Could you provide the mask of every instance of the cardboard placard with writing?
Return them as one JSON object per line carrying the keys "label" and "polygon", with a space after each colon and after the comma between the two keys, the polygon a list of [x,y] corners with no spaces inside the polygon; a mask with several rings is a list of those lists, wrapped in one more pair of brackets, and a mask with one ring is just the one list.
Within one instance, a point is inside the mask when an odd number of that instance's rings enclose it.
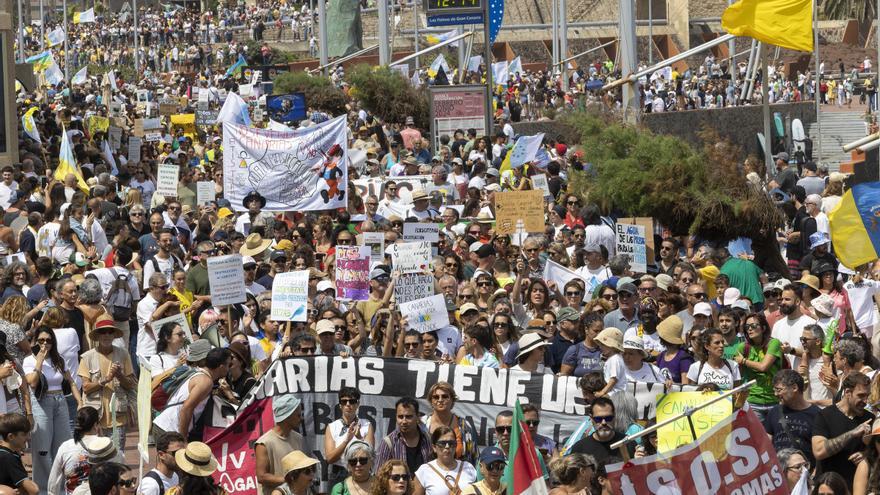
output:
{"label": "cardboard placard with writing", "polygon": [[656,254],[654,239],[654,224],[653,217],[624,217],[617,219],[617,222],[636,225],[643,226],[645,230],[645,240],[647,263],[649,265],[655,264]]}
{"label": "cardboard placard with writing", "polygon": [[543,192],[539,190],[530,190],[526,191],[518,191],[500,192],[495,194],[495,207],[496,223],[495,230],[496,234],[513,234],[518,233],[520,222],[524,231],[530,233],[539,233],[544,231],[544,216],[543,211],[544,205]]}

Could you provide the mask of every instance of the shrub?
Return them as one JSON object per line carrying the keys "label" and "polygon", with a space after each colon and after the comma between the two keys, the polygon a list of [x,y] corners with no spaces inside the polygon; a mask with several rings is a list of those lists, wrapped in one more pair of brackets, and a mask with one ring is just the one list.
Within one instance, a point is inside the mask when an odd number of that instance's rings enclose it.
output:
{"label": "shrub", "polygon": [[321,76],[311,76],[304,72],[286,72],[274,77],[273,94],[287,94],[295,92],[304,92],[307,106],[327,112],[335,117],[346,112],[346,98],[340,89],[336,88],[329,79]]}
{"label": "shrub", "polygon": [[378,116],[385,121],[403,123],[407,116],[412,116],[417,127],[424,129],[430,128],[428,110],[428,98],[426,90],[416,90],[398,71],[385,67],[377,67],[361,64],[347,70],[346,78],[351,85],[351,94],[355,99],[360,100],[366,110]]}

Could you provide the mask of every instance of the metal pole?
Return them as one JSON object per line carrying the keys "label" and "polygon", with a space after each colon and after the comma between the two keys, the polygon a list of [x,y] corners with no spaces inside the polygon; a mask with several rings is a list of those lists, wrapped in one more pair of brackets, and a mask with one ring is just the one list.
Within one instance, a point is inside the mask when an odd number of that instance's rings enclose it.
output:
{"label": "metal pole", "polygon": [[[735,39],[731,39],[728,44],[728,49],[731,59],[729,63],[731,78],[731,80],[735,82],[735,78],[733,70],[735,67],[735,56],[736,58],[735,49],[736,51],[735,44]],[[733,0],[728,0],[728,6],[733,5]]]}
{"label": "metal pole", "polygon": [[65,34],[63,47],[64,51],[64,76],[65,82],[69,82],[68,73],[69,59],[68,40],[69,36],[68,23],[67,16],[68,18],[67,5],[67,0],[63,0],[62,6],[63,10],[63,20],[64,32]]}
{"label": "metal pole", "polygon": [[[40,47],[41,51],[45,49],[45,19],[43,7],[43,0],[40,0],[39,4],[40,18],[40,28],[41,32],[40,43]],[[65,30],[65,37],[67,37],[67,34]]]}
{"label": "metal pole", "polygon": [[765,145],[764,153],[766,172],[768,176],[773,172],[773,166],[772,147],[773,142],[770,119],[771,117],[769,105],[769,77],[767,67],[767,58],[769,49],[768,45],[762,43],[761,50],[761,60],[762,92],[763,129]]}
{"label": "metal pole", "polygon": [[758,43],[753,37],[751,42],[750,53],[747,65],[746,73],[741,92],[740,101],[743,104],[750,99],[750,83],[753,76],[753,69],[755,65],[755,61],[757,57],[756,50]]}
{"label": "metal pole", "polygon": [[816,117],[817,137],[819,137],[816,144],[818,152],[815,158],[815,162],[819,163],[823,158],[821,121],[820,100],[820,94],[821,74],[819,74],[820,58],[819,50],[818,23],[818,0],[813,1],[813,22],[814,44],[816,71],[815,97],[816,101]]}
{"label": "metal pole", "polygon": [[635,74],[637,61],[637,45],[635,11],[635,0],[619,0],[619,32],[620,40],[618,53],[620,57],[621,72],[622,76],[621,80],[624,84],[622,94],[622,102],[624,121],[637,122],[640,109],[638,86],[638,78]]}
{"label": "metal pole", "polygon": [[463,84],[467,75],[468,67],[472,53],[475,37],[475,29],[472,28],[469,34],[470,36],[466,43],[466,50],[464,58],[465,64],[460,72],[459,84]]}
{"label": "metal pole", "polygon": [[653,5],[653,0],[647,0],[648,8],[648,29],[649,33],[648,46],[648,63],[649,65],[653,64],[653,16],[652,9]]}
{"label": "metal pole", "polygon": [[132,0],[133,4],[133,17],[134,39],[134,48],[135,52],[134,65],[136,74],[140,74],[139,46],[139,38],[138,19],[137,4],[137,0]]}
{"label": "metal pole", "polygon": [[[560,46],[559,51],[559,61],[568,56],[567,29],[568,31],[567,12],[567,0],[559,0],[559,18],[560,22],[559,33],[559,42]],[[562,75],[562,90],[566,92],[569,88],[569,85],[567,63],[560,63],[560,71]]]}
{"label": "metal pole", "polygon": [[484,58],[485,76],[488,95],[488,99],[485,120],[486,136],[492,136],[493,132],[494,96],[492,65],[492,44],[490,40],[490,1],[484,1],[483,17],[484,49]]}
{"label": "metal pole", "polygon": [[[558,49],[558,40],[559,36],[558,29],[558,0],[551,0],[552,14],[551,20],[552,24],[552,58],[553,64],[555,67],[560,59]],[[553,71],[552,77],[555,77],[555,71]]]}
{"label": "metal pole", "polygon": [[22,0],[17,0],[18,18],[19,27],[18,32],[18,63],[24,63],[25,58],[24,55],[24,21],[22,11]]}
{"label": "metal pole", "polygon": [[[394,61],[395,65],[405,64],[419,56],[424,55],[467,37],[474,35],[474,31],[466,33],[459,36],[455,36],[445,41],[427,47],[419,52],[411,54],[407,56]],[[375,44],[374,46],[367,48],[356,53],[361,54],[365,52],[376,48]],[[358,55],[353,54],[340,60],[347,60],[348,57],[353,57]],[[338,61],[338,60],[333,63],[328,65],[335,65]],[[415,67],[418,69],[419,65]]]}
{"label": "metal pole", "polygon": [[679,420],[684,417],[692,415],[696,411],[732,396],[735,394],[752,387],[756,384],[756,380],[752,380],[723,393],[708,401],[687,410],[675,416],[628,436],[621,440],[611,445],[612,450],[635,440],[643,437]]}
{"label": "metal pole", "polygon": [[760,55],[763,44],[762,42],[758,42],[752,69],[752,75],[748,83],[748,99],[751,100],[752,98],[757,71],[760,63]]}
{"label": "metal pole", "polygon": [[[413,0],[413,10],[414,32],[414,43],[413,48],[416,55],[419,51],[419,30],[418,7],[418,0]],[[419,68],[419,59],[417,55],[415,58],[415,66]]]}
{"label": "metal pole", "polygon": [[389,27],[388,8],[388,0],[378,0],[378,5],[379,9],[378,13],[379,47],[379,64],[386,67],[390,61]]}
{"label": "metal pole", "polygon": [[[458,59],[458,65],[459,75],[460,75],[466,72],[467,64],[467,57],[466,53],[467,47],[464,43],[459,42],[457,51]],[[465,31],[463,24],[456,29],[458,35],[462,35]]]}
{"label": "metal pole", "polygon": [[601,49],[615,43],[619,40],[615,39],[608,42],[575,55],[564,59],[558,62],[559,64],[563,64],[568,62],[579,58]]}
{"label": "metal pole", "polygon": [[326,17],[326,0],[317,0],[318,5],[319,23],[319,57],[320,63],[324,68],[324,75],[328,76],[329,74],[327,69],[328,63],[327,28]]}
{"label": "metal pole", "polygon": [[334,61],[328,63],[326,67],[324,66],[318,66],[317,68],[307,71],[311,73],[323,71],[326,68],[334,67],[349,60],[363,55],[379,48],[378,43],[362,49],[348,55],[334,59]]}

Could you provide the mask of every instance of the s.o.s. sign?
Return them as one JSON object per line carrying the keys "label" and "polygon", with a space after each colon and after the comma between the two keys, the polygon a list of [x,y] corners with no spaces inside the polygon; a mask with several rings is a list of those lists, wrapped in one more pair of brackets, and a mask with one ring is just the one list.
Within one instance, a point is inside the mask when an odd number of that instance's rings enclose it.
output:
{"label": "s.o.s. sign", "polygon": [[624,495],[672,494],[691,495],[704,495],[709,493],[721,495],[743,495],[748,494],[783,495],[787,493],[782,472],[778,464],[776,453],[759,420],[753,412],[740,410],[718,424],[694,442],[668,453],[634,459],[630,461],[608,465],[608,476],[614,488],[613,492]]}

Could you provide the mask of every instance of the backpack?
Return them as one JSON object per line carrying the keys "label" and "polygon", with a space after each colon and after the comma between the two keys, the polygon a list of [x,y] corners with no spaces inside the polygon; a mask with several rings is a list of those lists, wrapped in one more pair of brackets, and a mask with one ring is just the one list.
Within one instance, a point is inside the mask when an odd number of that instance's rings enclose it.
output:
{"label": "backpack", "polygon": [[180,404],[181,403],[171,404],[168,403],[170,399],[178,389],[188,381],[192,376],[199,372],[197,369],[184,364],[172,369],[167,370],[152,380],[151,385],[151,406],[154,411],[162,411],[166,409]]}
{"label": "backpack", "polygon": [[108,313],[113,317],[114,321],[129,321],[133,313],[134,299],[129,284],[129,275],[120,273],[111,267],[111,271],[115,277],[115,279],[105,299],[105,303]]}
{"label": "backpack", "polygon": [[164,495],[165,491],[164,484],[159,475],[156,471],[152,470],[145,474],[144,475],[145,478],[149,478],[153,480],[157,483],[158,487],[158,495]]}
{"label": "backpack", "polygon": [[[162,273],[157,260],[155,254],[148,259],[151,263],[155,273]],[[182,264],[176,255],[170,254],[172,265],[172,271],[178,268],[182,268]]]}

